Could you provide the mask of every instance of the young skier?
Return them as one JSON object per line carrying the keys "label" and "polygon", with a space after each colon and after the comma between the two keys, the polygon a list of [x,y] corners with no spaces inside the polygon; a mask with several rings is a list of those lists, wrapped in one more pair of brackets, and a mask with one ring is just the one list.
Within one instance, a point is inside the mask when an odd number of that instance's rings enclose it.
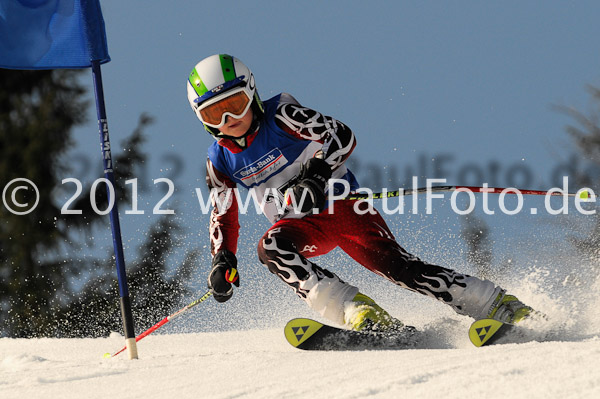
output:
{"label": "young skier", "polygon": [[[307,259],[327,253],[338,246],[361,265],[400,286],[437,299],[453,307],[457,312],[477,319],[488,317],[515,324],[531,313],[532,309],[491,282],[428,263],[409,253],[397,243],[382,217],[377,212],[360,214],[354,211],[355,201],[342,200],[332,203],[333,210],[325,209],[329,191],[338,192],[339,187],[328,188],[328,181],[332,178],[345,180],[354,191],[359,185],[345,162],[357,144],[354,133],[340,121],[300,105],[291,95],[283,93],[263,102],[258,95],[253,74],[240,60],[229,55],[217,54],[200,61],[188,77],[187,92],[190,105],[206,129],[217,141],[208,149],[207,184],[212,193],[216,190],[210,221],[210,236],[213,261],[207,284],[217,302],[224,302],[231,298],[233,291],[232,283],[239,288],[236,253],[239,227],[237,202],[232,190],[238,185],[255,191],[257,200],[264,204],[263,211],[273,225],[258,242],[258,257],[265,266],[287,284],[313,309],[336,324],[355,330],[384,330],[401,327],[402,323],[390,315],[356,287],[341,280],[335,273]],[[287,211],[281,212],[278,204],[288,205]]]}

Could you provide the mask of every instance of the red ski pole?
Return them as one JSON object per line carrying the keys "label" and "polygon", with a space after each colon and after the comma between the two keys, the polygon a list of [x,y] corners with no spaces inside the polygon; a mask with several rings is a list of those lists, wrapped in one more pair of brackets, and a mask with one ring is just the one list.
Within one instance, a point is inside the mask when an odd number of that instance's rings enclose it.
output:
{"label": "red ski pole", "polygon": [[[176,317],[180,315],[189,309],[195,306],[209,298],[212,294],[212,291],[207,291],[203,296],[199,298],[172,314],[166,317],[139,335],[135,339],[135,343],[148,335],[152,333]],[[237,269],[231,267],[231,270],[226,273],[226,278],[228,282],[232,283],[236,281],[238,277]],[[110,353],[105,353],[104,356],[106,358],[114,357],[124,351],[128,347],[124,346],[121,350],[111,355]]]}
{"label": "red ski pole", "polygon": [[[136,342],[142,339],[148,335],[152,333],[176,317],[180,315],[189,309],[195,306],[209,298],[213,294],[208,290],[201,298],[197,299],[174,313],[166,317],[142,333],[138,335],[135,339]],[[125,351],[126,346],[113,354],[107,353],[103,354],[105,358],[113,357]]]}

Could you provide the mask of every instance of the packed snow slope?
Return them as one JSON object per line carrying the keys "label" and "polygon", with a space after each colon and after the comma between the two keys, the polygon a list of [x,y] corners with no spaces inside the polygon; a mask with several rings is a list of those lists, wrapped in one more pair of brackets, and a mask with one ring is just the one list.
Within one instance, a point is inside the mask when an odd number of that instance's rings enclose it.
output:
{"label": "packed snow slope", "polygon": [[[116,333],[98,339],[67,339],[49,338],[27,339],[0,338],[0,399],[27,398],[60,399],[101,398],[195,398],[444,398],[528,399],[600,398],[600,284],[597,258],[585,261],[572,257],[559,257],[531,233],[524,239],[514,236],[531,247],[531,255],[521,254],[507,271],[493,276],[493,280],[531,306],[550,316],[547,322],[522,324],[518,336],[507,337],[503,344],[476,349],[468,340],[467,331],[472,319],[457,314],[438,301],[400,288],[335,254],[318,260],[325,265],[331,265],[341,278],[354,283],[392,314],[422,332],[421,340],[415,349],[386,351],[304,352],[291,347],[284,339],[283,326],[292,317],[319,318],[283,284],[255,261],[255,254],[240,256],[244,263],[241,274],[242,284],[229,302],[220,304],[210,298],[138,343],[139,360],[128,360],[125,353],[105,360],[102,354],[119,350],[124,344],[123,337]],[[450,259],[460,271],[471,272],[466,266],[449,257],[447,250],[436,254],[429,250],[428,260],[446,265]],[[205,288],[205,274],[199,273],[198,296],[182,299],[182,306],[199,297]],[[427,234],[421,234],[419,243],[427,248],[436,248],[435,242],[427,242]],[[564,239],[553,241],[553,247],[567,246]],[[508,252],[518,247],[516,243],[506,246]],[[148,326],[160,320],[148,317]]]}
{"label": "packed snow slope", "polygon": [[[167,333],[151,335],[138,342],[139,360],[128,360],[125,353],[109,359],[103,359],[104,352],[114,353],[123,346],[123,339],[117,332],[106,338],[90,339],[0,339],[0,398],[64,398],[216,398],[478,398],[600,398],[600,318],[597,283],[580,290],[569,289],[578,299],[568,302],[563,295],[557,302],[527,279],[522,279],[521,296],[537,307],[549,310],[553,317],[549,322],[524,324],[519,330],[520,334],[505,339],[503,344],[476,349],[468,340],[467,331],[471,319],[455,314],[448,308],[431,299],[401,290],[382,301],[395,314],[404,314],[422,333],[420,342],[415,349],[381,351],[305,352],[292,347],[284,340],[283,327],[287,314],[279,315],[270,305],[272,323],[265,323],[269,328],[206,332],[178,333],[166,328]],[[171,324],[178,325],[205,318],[212,305],[208,302],[205,308],[198,307]],[[315,316],[306,309],[294,305],[298,316]],[[230,317],[236,316],[231,307]]]}
{"label": "packed snow slope", "polygon": [[131,361],[124,356],[108,359],[101,358],[104,352],[122,346],[122,338],[115,336],[99,339],[0,339],[0,395],[3,399],[22,398],[187,398],[459,398],[600,398],[600,339],[596,337],[573,341],[509,344],[480,348],[473,347],[462,338],[454,347],[392,351],[332,352],[305,352],[294,349],[285,342],[282,331],[270,329],[211,333],[174,334],[150,336],[139,342],[140,359]]}

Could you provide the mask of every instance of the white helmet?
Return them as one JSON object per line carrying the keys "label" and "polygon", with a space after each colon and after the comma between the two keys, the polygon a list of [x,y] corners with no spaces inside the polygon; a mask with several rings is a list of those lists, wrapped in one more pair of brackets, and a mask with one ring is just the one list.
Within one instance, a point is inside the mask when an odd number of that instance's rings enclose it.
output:
{"label": "white helmet", "polygon": [[[189,75],[187,87],[188,100],[192,108],[208,132],[216,138],[220,133],[218,128],[224,124],[228,115],[234,117],[242,117],[251,106],[257,117],[263,115],[263,106],[255,86],[254,77],[250,69],[235,57],[225,54],[216,54],[204,59],[197,64]],[[218,103],[218,106],[210,107]]]}

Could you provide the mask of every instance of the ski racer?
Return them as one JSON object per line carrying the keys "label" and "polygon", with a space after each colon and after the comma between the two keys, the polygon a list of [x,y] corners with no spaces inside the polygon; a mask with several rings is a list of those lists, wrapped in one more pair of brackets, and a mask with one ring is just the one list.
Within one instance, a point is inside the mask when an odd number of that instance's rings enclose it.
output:
{"label": "ski racer", "polygon": [[[239,186],[254,191],[265,215],[273,224],[258,241],[258,257],[271,273],[275,274],[314,310],[334,323],[353,330],[385,330],[399,328],[402,324],[351,283],[343,281],[332,271],[309,260],[339,247],[361,265],[401,287],[435,298],[452,307],[458,313],[476,318],[494,318],[504,322],[515,323],[528,316],[533,310],[494,283],[425,262],[403,249],[396,241],[382,217],[377,212],[360,214],[354,211],[355,201],[341,200],[331,203],[332,210],[326,209],[328,196],[342,187],[329,187],[328,182],[331,178],[343,180],[354,190],[360,186],[345,163],[357,143],[352,130],[342,122],[299,104],[290,94],[281,93],[265,101],[260,100],[252,71],[237,58],[224,54],[217,54],[204,59],[195,66],[188,78],[187,91],[189,103],[204,127],[216,140],[208,149],[206,181],[212,194],[213,209],[210,218],[210,238],[213,260],[207,284],[217,302],[225,302],[233,296],[233,285],[239,288],[236,253],[239,228],[237,199],[231,191]],[[284,212],[278,204],[286,206]]]}

